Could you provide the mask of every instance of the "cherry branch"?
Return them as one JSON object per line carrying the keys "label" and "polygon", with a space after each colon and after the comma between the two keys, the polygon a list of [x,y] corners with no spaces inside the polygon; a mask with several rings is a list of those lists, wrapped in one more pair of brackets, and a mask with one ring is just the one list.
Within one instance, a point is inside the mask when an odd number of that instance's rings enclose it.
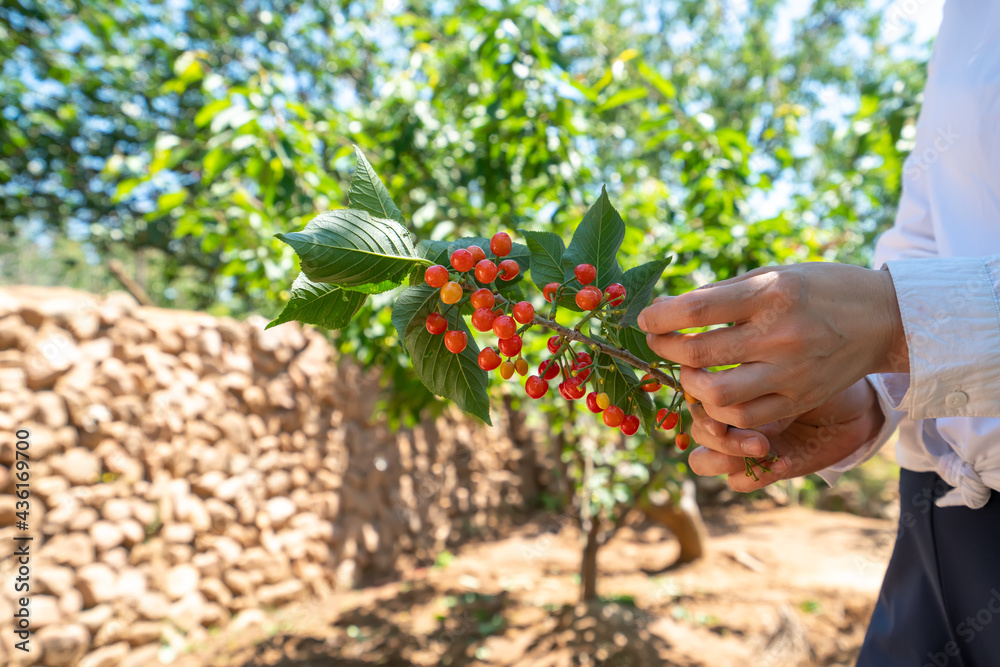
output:
{"label": "cherry branch", "polygon": [[642,360],[629,352],[593,339],[573,329],[561,325],[554,321],[535,315],[532,323],[551,329],[570,340],[582,343],[607,355],[618,359],[648,373],[662,384],[679,392],[683,391],[679,383],[670,376],[655,366]]}

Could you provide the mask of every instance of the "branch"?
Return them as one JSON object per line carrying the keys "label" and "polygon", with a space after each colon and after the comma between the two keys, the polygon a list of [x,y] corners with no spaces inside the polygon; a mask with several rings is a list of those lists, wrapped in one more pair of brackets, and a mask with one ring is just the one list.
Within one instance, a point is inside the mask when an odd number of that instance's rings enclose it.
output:
{"label": "branch", "polygon": [[658,368],[642,360],[629,352],[593,339],[573,329],[566,327],[536,314],[532,323],[551,329],[570,340],[583,343],[607,355],[618,359],[648,373],[662,384],[680,392],[684,392],[679,383]]}

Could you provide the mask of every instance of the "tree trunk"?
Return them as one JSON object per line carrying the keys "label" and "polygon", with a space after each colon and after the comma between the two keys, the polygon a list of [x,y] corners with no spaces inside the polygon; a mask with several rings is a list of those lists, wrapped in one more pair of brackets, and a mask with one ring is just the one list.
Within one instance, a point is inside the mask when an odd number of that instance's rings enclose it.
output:
{"label": "tree trunk", "polygon": [[695,498],[695,488],[692,480],[686,480],[683,485],[680,503],[653,504],[645,497],[641,502],[641,509],[651,519],[668,527],[677,538],[680,544],[680,552],[676,564],[688,563],[705,556],[707,537],[707,530],[702,519]]}
{"label": "tree trunk", "polygon": [[587,540],[583,550],[581,566],[581,601],[589,602],[597,598],[596,584],[597,580],[597,555],[599,547],[598,538],[600,527],[600,517],[591,517],[590,522],[590,528],[586,531]]}

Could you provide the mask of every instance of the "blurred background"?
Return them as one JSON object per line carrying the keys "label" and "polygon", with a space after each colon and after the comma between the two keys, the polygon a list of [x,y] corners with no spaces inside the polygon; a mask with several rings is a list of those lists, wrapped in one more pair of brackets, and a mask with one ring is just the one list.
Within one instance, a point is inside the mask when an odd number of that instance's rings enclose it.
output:
{"label": "blurred background", "polygon": [[[263,330],[281,310],[297,270],[294,254],[273,235],[298,229],[319,212],[345,206],[355,144],[363,148],[418,238],[445,239],[520,227],[570,233],[604,184],[629,227],[622,254],[628,267],[673,253],[662,290],[672,294],[766,264],[821,260],[869,264],[875,237],[893,221],[904,160],[912,144],[930,45],[942,12],[940,0],[592,2],[429,2],[6,0],[0,7],[0,417],[0,463],[11,466],[14,429],[31,425],[39,464],[34,476],[39,544],[37,634],[46,664],[740,664],[848,665],[856,653],[892,542],[896,470],[889,450],[830,490],[812,478],[749,496],[734,496],[720,479],[690,482],[683,455],[662,455],[663,443],[598,443],[593,425],[561,402],[529,409],[516,392],[498,388],[493,429],[473,423],[430,395],[411,374],[382,297],[371,298],[349,328],[334,334],[289,325]],[[605,517],[598,556],[600,611],[579,606],[581,521],[593,512]],[[0,531],[13,531],[13,496],[0,505]],[[2,621],[4,659],[19,664]]]}

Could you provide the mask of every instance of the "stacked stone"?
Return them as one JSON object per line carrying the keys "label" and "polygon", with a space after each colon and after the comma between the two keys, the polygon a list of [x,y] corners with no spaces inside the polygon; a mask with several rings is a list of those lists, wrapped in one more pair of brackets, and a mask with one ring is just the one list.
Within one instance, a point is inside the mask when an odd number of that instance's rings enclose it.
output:
{"label": "stacked stone", "polygon": [[[157,652],[204,640],[210,628],[228,624],[235,615],[310,598],[327,598],[375,573],[390,573],[402,557],[430,558],[469,528],[488,533],[521,499],[527,481],[519,470],[520,453],[503,428],[484,429],[453,411],[410,430],[392,430],[385,419],[371,420],[380,378],[336,357],[322,333],[290,323],[266,331],[262,318],[243,322],[195,313],[138,306],[126,293],[101,298],[68,289],[13,287],[0,292],[0,664],[79,665],[83,667],[156,664]],[[25,534],[16,527],[14,484],[15,431],[30,430],[30,500],[32,653],[15,650],[11,624],[16,603],[13,536]]]}

